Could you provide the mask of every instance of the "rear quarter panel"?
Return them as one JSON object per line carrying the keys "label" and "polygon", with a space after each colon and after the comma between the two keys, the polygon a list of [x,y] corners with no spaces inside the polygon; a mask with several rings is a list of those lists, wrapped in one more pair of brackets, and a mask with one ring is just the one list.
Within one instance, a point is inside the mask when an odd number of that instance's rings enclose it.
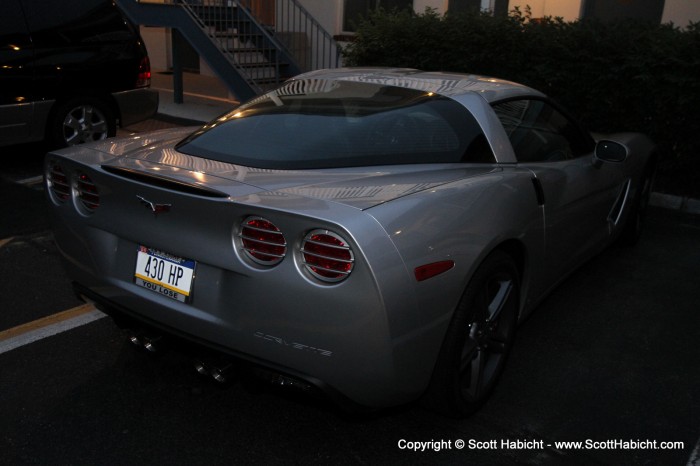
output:
{"label": "rear quarter panel", "polygon": [[[384,228],[401,256],[408,280],[400,291],[402,300],[393,307],[387,307],[387,316],[393,339],[394,366],[402,368],[400,375],[405,378],[405,382],[418,380],[427,385],[442,342],[453,313],[470,278],[487,255],[506,241],[517,241],[521,246],[525,257],[524,274],[521,278],[521,310],[526,311],[529,284],[542,259],[544,245],[542,208],[538,206],[529,171],[506,167],[489,174],[461,180],[384,204],[368,211]],[[415,281],[414,270],[418,266],[443,260],[453,260],[456,266],[445,273],[421,282]]]}

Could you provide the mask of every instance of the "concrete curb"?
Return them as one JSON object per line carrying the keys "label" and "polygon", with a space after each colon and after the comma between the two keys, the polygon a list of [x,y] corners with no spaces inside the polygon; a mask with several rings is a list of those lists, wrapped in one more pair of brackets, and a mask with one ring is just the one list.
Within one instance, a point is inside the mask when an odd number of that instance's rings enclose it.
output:
{"label": "concrete curb", "polygon": [[650,205],[673,210],[677,210],[681,212],[696,214],[700,214],[700,200],[692,198],[678,196],[655,192],[652,192],[650,199]]}

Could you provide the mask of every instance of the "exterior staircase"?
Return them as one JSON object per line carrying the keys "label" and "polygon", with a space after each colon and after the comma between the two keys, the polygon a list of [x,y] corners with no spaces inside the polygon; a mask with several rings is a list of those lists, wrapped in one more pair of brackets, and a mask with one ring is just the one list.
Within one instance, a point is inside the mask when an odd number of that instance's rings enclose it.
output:
{"label": "exterior staircase", "polygon": [[[340,50],[333,38],[296,0],[173,0],[169,3],[153,3],[141,0],[116,0],[117,4],[134,23],[148,26],[167,27],[177,31],[199,54],[239,100],[247,100],[281,83],[290,77],[305,71],[322,68],[335,68],[339,64]],[[175,69],[177,48],[175,37],[173,43],[173,61]]]}

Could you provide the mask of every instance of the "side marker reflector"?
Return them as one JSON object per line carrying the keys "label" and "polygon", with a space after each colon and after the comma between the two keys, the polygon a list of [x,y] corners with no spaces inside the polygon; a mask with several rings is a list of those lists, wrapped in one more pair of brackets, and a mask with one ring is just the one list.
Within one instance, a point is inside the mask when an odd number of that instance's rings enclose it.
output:
{"label": "side marker reflector", "polygon": [[455,265],[454,261],[450,260],[447,260],[423,265],[415,268],[414,273],[415,277],[418,282],[423,281],[445,272],[453,268]]}

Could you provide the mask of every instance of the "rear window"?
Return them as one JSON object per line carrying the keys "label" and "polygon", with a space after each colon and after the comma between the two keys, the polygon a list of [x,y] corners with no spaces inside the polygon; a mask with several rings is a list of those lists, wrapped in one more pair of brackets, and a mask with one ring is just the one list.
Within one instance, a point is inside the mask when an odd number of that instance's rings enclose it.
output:
{"label": "rear window", "polygon": [[468,110],[453,100],[427,92],[391,86],[348,81],[296,80],[245,104],[199,130],[178,145],[178,151],[224,162],[269,169],[303,169],[402,164],[476,162],[493,163],[495,159],[477,122]]}

